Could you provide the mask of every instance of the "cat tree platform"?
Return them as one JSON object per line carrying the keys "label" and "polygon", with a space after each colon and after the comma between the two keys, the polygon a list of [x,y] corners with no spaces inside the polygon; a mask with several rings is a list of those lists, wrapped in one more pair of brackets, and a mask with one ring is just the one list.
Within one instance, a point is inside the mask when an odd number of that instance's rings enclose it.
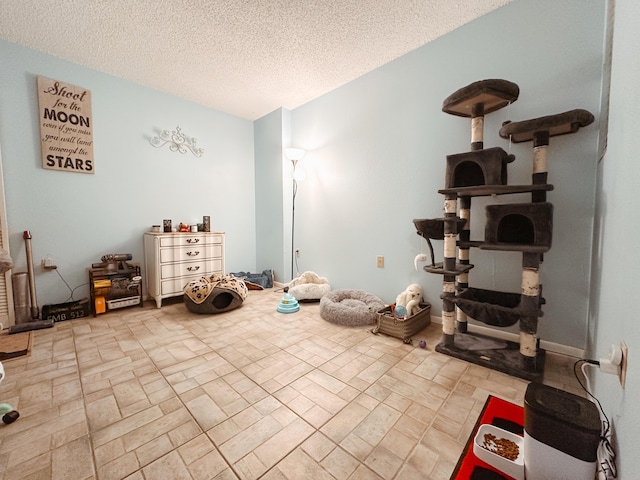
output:
{"label": "cat tree platform", "polygon": [[540,117],[524,121],[514,122],[506,122],[500,130],[499,134],[502,138],[509,139],[515,143],[519,143],[534,140],[536,134],[542,132],[547,132],[549,137],[573,133],[577,132],[579,128],[584,127],[590,124],[594,121],[594,116],[588,111],[581,109],[575,109],[563,113]]}
{"label": "cat tree platform", "polygon": [[512,82],[500,79],[489,79],[475,82],[458,90],[444,100],[442,107],[443,112],[462,117],[471,117],[475,116],[474,109],[481,105],[484,114],[488,114],[504,107],[516,100],[519,95],[519,86]]}

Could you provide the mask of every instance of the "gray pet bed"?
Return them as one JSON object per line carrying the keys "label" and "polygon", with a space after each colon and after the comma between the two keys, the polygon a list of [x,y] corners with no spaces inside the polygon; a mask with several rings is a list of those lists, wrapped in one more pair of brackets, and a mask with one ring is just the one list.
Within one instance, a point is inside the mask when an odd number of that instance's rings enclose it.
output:
{"label": "gray pet bed", "polygon": [[381,299],[374,295],[362,290],[333,290],[322,297],[320,301],[320,314],[322,318],[332,323],[349,326],[368,325],[376,323],[377,312],[385,307],[385,303]]}

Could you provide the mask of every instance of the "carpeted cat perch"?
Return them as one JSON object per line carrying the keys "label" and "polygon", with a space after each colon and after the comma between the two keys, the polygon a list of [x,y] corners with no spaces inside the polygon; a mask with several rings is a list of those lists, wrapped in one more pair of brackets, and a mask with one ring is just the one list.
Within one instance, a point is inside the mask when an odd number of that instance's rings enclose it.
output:
{"label": "carpeted cat perch", "polygon": [[362,290],[342,289],[344,290],[333,290],[322,297],[320,301],[320,314],[322,318],[332,323],[349,326],[370,325],[376,323],[377,312],[386,306],[384,302],[378,297],[372,294]]}

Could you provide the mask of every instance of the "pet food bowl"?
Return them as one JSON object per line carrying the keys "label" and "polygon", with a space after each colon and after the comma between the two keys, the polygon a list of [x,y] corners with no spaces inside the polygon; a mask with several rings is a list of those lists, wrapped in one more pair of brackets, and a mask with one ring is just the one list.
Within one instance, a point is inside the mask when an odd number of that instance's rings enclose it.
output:
{"label": "pet food bowl", "polygon": [[[503,473],[516,480],[524,480],[525,476],[524,461],[524,441],[523,437],[517,435],[489,424],[481,424],[474,439],[473,449],[473,453],[480,459]],[[515,444],[518,448],[517,457],[511,460],[495,452],[500,451],[500,443]],[[487,445],[491,450],[482,446]]]}

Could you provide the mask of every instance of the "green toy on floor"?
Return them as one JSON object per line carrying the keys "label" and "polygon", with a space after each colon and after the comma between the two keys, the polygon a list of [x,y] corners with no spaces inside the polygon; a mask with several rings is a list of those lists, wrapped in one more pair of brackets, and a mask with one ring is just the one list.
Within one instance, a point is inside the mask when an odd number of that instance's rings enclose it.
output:
{"label": "green toy on floor", "polygon": [[[0,415],[2,415],[2,420],[5,424],[9,424],[13,422],[19,418],[19,413],[15,410],[14,410],[12,406],[6,403],[0,403]],[[4,367],[0,361],[0,384],[5,376]]]}

